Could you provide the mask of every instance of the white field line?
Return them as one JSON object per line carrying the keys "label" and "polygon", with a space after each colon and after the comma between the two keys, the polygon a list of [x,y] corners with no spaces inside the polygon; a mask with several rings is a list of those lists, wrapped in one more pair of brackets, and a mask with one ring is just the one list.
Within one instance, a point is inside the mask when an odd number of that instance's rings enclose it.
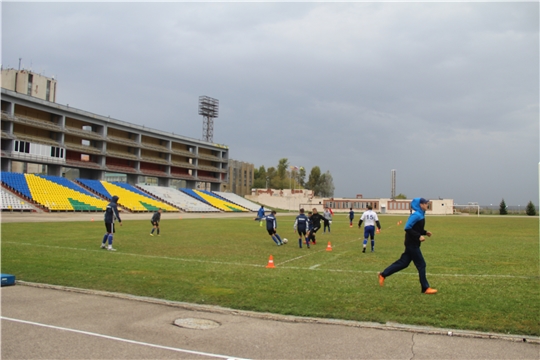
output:
{"label": "white field line", "polygon": [[[66,247],[38,244],[3,241],[4,244],[8,244],[28,246],[32,246],[50,248],[101,253],[109,253],[115,256],[119,256],[123,255],[144,258],[169,260],[183,262],[191,262],[212,264],[238,266],[257,267],[266,267],[266,264],[251,264],[232,262],[226,262],[203,260],[181,258],[162,256],[138,254],[119,252],[112,252],[102,249],[90,249]],[[280,263],[274,262],[275,266],[281,269],[305,270],[320,271],[343,273],[372,274],[378,273],[378,271],[370,270],[354,270],[332,269],[326,269],[306,267],[288,266],[283,266],[285,263],[315,254],[316,253],[327,252],[324,250],[319,250]],[[449,274],[425,273],[430,276],[451,277],[491,278],[529,279],[538,279],[540,276],[523,276],[500,274]],[[418,272],[412,272],[401,271],[397,274],[409,275],[418,276]],[[353,242],[358,240],[353,240]]]}
{"label": "white field line", "polygon": [[34,322],[23,320],[0,316],[1,319],[9,321],[48,328],[56,330],[72,332],[80,334],[102,338],[110,340],[119,341],[133,344],[138,345],[173,351],[204,356],[215,358],[228,359],[235,359],[241,360],[242,358],[233,357],[224,355],[208,353],[184,349],[165,346],[143,342],[127,339],[91,332],[62,327]]}

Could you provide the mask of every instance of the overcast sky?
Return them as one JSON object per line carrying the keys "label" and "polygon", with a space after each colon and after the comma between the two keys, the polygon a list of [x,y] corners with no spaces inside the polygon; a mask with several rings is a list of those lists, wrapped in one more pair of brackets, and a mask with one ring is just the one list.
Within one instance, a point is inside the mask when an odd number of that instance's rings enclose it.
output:
{"label": "overcast sky", "polygon": [[332,174],[336,197],[355,197],[388,198],[391,194],[391,170],[396,168],[396,191],[409,197],[450,198],[460,205],[469,202],[498,205],[504,197],[506,204],[525,206],[530,200],[539,205],[539,2],[517,3],[364,3],[149,3],[3,2],[2,6],[2,67],[17,68],[22,57],[22,67],[58,79],[57,102],[101,115],[202,140],[202,117],[198,115],[198,96],[205,95],[219,99],[219,116],[214,123],[214,142],[227,145],[232,159],[253,163],[256,168],[276,166],[280,158],[287,158],[290,164],[307,168],[308,175],[314,165]]}

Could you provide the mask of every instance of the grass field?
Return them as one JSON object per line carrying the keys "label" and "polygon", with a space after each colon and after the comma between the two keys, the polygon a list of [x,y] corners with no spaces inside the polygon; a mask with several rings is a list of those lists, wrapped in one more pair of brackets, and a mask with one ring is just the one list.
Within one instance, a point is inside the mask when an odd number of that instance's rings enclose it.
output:
{"label": "grass field", "polygon": [[[105,230],[102,222],[30,223],[2,223],[1,272],[12,274],[19,280],[125,293],[191,303],[211,304],[238,309],[304,316],[379,322],[391,322],[502,333],[540,336],[539,226],[537,217],[522,217],[426,216],[426,228],[435,234],[422,245],[430,284],[440,292],[434,296],[421,294],[415,265],[387,278],[384,288],[378,285],[377,274],[399,257],[403,249],[404,225],[397,225],[398,220],[406,221],[406,217],[381,216],[382,232],[376,236],[376,251],[362,254],[362,232],[355,227],[350,229],[344,215],[336,217],[330,234],[317,233],[318,244],[309,249],[299,249],[292,227],[294,216],[278,213],[278,233],[291,241],[280,248],[273,243],[264,228],[250,218],[204,218],[162,221],[160,237],[149,237],[150,221],[125,221],[123,226],[118,228],[114,243],[117,253],[98,249]],[[266,269],[270,254],[274,259],[276,269]],[[333,251],[325,251],[329,241]]]}

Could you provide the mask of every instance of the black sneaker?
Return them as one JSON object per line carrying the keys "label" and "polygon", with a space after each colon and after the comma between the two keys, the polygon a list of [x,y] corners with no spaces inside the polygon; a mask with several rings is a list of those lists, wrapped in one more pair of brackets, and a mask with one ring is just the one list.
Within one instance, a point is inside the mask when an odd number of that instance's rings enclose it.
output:
{"label": "black sneaker", "polygon": [[361,252],[365,253],[366,252],[366,248],[363,248],[363,251]]}

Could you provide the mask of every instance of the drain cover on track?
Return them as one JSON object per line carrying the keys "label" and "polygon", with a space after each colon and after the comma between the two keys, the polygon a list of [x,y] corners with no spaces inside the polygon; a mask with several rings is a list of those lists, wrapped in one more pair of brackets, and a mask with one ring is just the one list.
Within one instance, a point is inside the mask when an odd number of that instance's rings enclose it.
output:
{"label": "drain cover on track", "polygon": [[174,320],[174,325],[185,328],[194,329],[206,330],[207,329],[212,329],[220,326],[220,324],[212,320],[192,318],[182,318]]}

